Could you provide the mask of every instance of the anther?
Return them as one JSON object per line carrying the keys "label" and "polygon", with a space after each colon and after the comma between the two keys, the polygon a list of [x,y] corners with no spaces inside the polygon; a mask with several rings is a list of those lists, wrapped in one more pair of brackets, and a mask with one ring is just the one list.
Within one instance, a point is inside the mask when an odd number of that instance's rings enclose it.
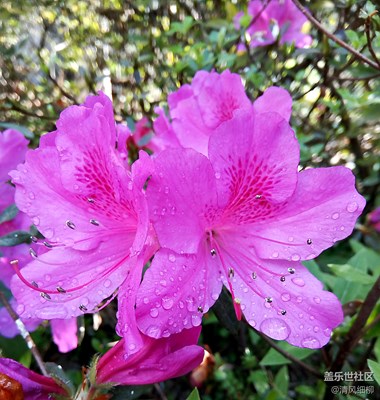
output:
{"label": "anther", "polygon": [[257,278],[257,274],[258,273],[254,272],[252,274],[252,279],[256,280],[255,279]]}
{"label": "anther", "polygon": [[11,260],[10,263],[12,265],[18,265],[19,261],[20,260],[14,259],[16,260]]}
{"label": "anther", "polygon": [[229,268],[228,274],[229,278],[233,278],[234,276],[234,269],[233,268]]}
{"label": "anther", "polygon": [[87,200],[88,202],[93,204],[94,202],[95,204],[95,200],[92,198],[87,198]]}
{"label": "anther", "polygon": [[71,229],[75,230],[76,228],[76,226],[72,221],[68,220],[66,222],[66,226]]}
{"label": "anther", "polygon": [[262,195],[255,195],[255,199],[261,199],[262,197]]}
{"label": "anther", "polygon": [[213,257],[217,256],[215,255],[217,254],[215,249],[211,249],[211,256]]}
{"label": "anther", "polygon": [[310,239],[311,238],[307,239],[307,244],[310,245],[312,244],[312,240]]}
{"label": "anther", "polygon": [[197,312],[203,313],[203,307],[202,306],[198,306],[197,310],[199,311]]}
{"label": "anther", "polygon": [[265,300],[267,303],[272,303],[273,301],[274,300],[270,297],[266,297]]}
{"label": "anther", "polygon": [[285,276],[281,276],[280,279],[281,282],[285,282],[286,279]]}
{"label": "anther", "polygon": [[35,253],[34,249],[30,248],[29,251],[30,255],[34,258],[37,258],[38,257],[36,251]]}
{"label": "anther", "polygon": [[286,315],[287,311],[286,313],[286,310],[281,310],[281,315]]}
{"label": "anther", "polygon": [[291,274],[294,274],[295,273],[295,269],[293,268],[288,268],[288,272]]}
{"label": "anther", "polygon": [[87,311],[87,307],[82,304],[79,306],[79,309],[83,312]]}
{"label": "anther", "polygon": [[30,236],[30,240],[35,243],[39,242],[38,241],[38,238],[34,236]]}
{"label": "anther", "polygon": [[38,288],[39,287],[37,283],[34,281],[31,282],[31,283],[34,287]]}
{"label": "anther", "polygon": [[60,286],[59,286],[55,289],[59,292],[62,293],[66,293],[66,290],[64,289]]}
{"label": "anther", "polygon": [[51,300],[51,298],[49,294],[42,292],[40,294],[41,297],[47,300]]}
{"label": "anther", "polygon": [[99,226],[100,225],[98,221],[94,219],[91,219],[90,222],[92,225]]}
{"label": "anther", "polygon": [[43,243],[45,247],[50,248],[52,248],[54,246],[46,241],[43,242]]}
{"label": "anther", "polygon": [[238,298],[234,298],[234,302],[237,304],[241,304],[241,300]]}

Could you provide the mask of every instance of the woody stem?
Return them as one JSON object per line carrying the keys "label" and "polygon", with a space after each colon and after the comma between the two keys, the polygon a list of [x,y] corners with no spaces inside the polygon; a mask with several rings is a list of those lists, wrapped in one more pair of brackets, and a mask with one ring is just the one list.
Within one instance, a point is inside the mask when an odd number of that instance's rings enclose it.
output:
{"label": "woody stem", "polygon": [[46,370],[41,356],[30,334],[23,323],[6,298],[6,297],[2,291],[0,291],[0,302],[2,303],[9,314],[14,321],[21,335],[25,341],[28,347],[31,351],[33,355],[35,360],[44,376],[49,376]]}

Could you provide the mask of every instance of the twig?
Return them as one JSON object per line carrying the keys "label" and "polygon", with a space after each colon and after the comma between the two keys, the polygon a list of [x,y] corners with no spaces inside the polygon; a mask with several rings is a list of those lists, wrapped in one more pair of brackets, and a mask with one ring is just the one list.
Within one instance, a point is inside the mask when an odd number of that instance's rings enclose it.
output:
{"label": "twig", "polygon": [[14,321],[21,335],[25,341],[28,347],[31,351],[43,375],[49,376],[46,370],[40,354],[30,334],[21,320],[17,314],[13,309],[6,298],[3,292],[0,290],[0,301],[4,306],[11,317]]}
{"label": "twig", "polygon": [[323,379],[323,375],[320,372],[309,365],[298,359],[289,353],[282,349],[269,338],[265,335],[258,331],[256,333],[260,336],[273,348],[285,357],[293,362],[297,364],[315,376],[320,379]]}
{"label": "twig", "polygon": [[362,337],[363,329],[368,319],[376,304],[380,297],[380,276],[368,294],[359,312],[355,321],[346,336],[345,340],[340,347],[340,349],[331,367],[331,371],[340,371],[344,363],[346,358],[352,349]]}
{"label": "twig", "polygon": [[322,32],[329,38],[348,51],[355,56],[355,58],[362,61],[377,70],[380,70],[380,65],[368,58],[364,55],[348,44],[340,39],[336,36],[327,30],[316,18],[312,16],[306,8],[297,0],[293,0],[293,2],[296,6],[314,26]]}
{"label": "twig", "polygon": [[376,54],[372,46],[372,40],[370,36],[371,32],[370,28],[371,28],[371,17],[377,13],[377,9],[376,11],[367,17],[365,24],[365,31],[367,40],[368,48],[373,58],[380,67],[380,60],[378,59]]}
{"label": "twig", "polygon": [[158,383],[155,383],[154,386],[159,395],[161,399],[162,400],[168,400],[165,394]]}

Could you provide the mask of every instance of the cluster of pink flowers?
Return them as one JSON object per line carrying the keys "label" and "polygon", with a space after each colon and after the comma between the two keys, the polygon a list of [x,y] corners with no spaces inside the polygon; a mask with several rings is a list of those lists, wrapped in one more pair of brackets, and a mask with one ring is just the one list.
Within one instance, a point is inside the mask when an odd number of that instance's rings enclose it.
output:
{"label": "cluster of pink flowers", "polygon": [[[168,98],[170,117],[158,108],[159,116],[154,124],[155,135],[145,147],[155,151],[152,157],[142,150],[137,160],[130,167],[126,161],[126,143],[131,134],[115,123],[111,101],[103,94],[88,97],[83,105],[70,107],[63,112],[56,124],[57,130],[42,136],[39,148],[27,152],[25,162],[9,173],[16,188],[16,204],[23,213],[27,214],[44,238],[36,244],[45,247],[45,251],[29,250],[33,259],[24,266],[22,261],[12,263],[16,273],[10,286],[18,304],[17,310],[23,319],[70,319],[100,310],[114,298],[118,298],[117,329],[122,341],[99,360],[98,367],[98,382],[139,383],[155,382],[185,373],[201,362],[204,351],[196,345],[203,316],[218,299],[223,286],[230,290],[237,317],[273,339],[285,340],[294,345],[314,349],[327,344],[333,330],[343,319],[342,307],[335,295],[324,290],[321,284],[301,262],[318,256],[322,251],[350,234],[366,202],[355,190],[354,176],[348,168],[339,167],[299,170],[299,145],[289,122],[291,114],[291,97],[285,90],[271,86],[253,104],[246,95],[240,77],[227,71],[222,73],[199,71],[190,85],[185,85]],[[0,364],[0,373],[7,373],[8,360]],[[151,264],[143,276],[143,267],[151,260]]]}
{"label": "cluster of pink flowers", "polygon": [[[307,20],[306,18],[291,0],[251,0],[248,5],[248,15],[252,18],[250,23],[246,30],[250,37],[249,45],[252,47],[266,46],[275,43],[278,39],[280,45],[287,43],[289,44],[294,43],[295,47],[302,48],[310,46],[312,40],[311,36],[303,33],[302,29]],[[240,22],[245,13],[240,12],[234,17],[235,28],[240,30]],[[240,45],[238,49],[244,49],[244,45]]]}

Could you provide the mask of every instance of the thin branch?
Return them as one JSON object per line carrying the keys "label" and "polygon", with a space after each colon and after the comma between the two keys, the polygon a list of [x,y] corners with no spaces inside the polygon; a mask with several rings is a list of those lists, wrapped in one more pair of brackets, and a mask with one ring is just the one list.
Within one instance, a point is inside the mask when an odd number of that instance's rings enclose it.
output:
{"label": "thin branch", "polygon": [[376,70],[380,70],[380,65],[368,58],[364,55],[348,44],[340,39],[336,36],[327,30],[315,17],[311,15],[307,9],[297,0],[292,0],[296,6],[314,26],[332,40],[355,56],[355,58],[369,65]]}
{"label": "thin branch", "polygon": [[373,58],[380,68],[380,60],[378,59],[376,54],[372,46],[371,31],[371,20],[372,16],[376,14],[377,12],[376,10],[375,12],[368,16],[365,23],[365,31],[367,40],[368,48]]}
{"label": "thin branch", "polygon": [[320,372],[309,365],[300,360],[289,353],[282,349],[269,338],[265,335],[258,331],[255,332],[260,335],[269,345],[286,358],[295,363],[315,376],[319,379],[323,379],[323,375]]}
{"label": "thin branch", "polygon": [[46,370],[40,354],[30,334],[21,320],[17,314],[13,309],[6,298],[3,292],[0,290],[0,301],[4,306],[11,317],[14,321],[21,335],[25,341],[28,347],[31,351],[43,375],[49,376]]}
{"label": "thin branch", "polygon": [[355,321],[346,336],[345,340],[340,347],[339,351],[333,364],[330,371],[339,371],[341,370],[346,359],[352,349],[357,343],[361,339],[365,325],[368,319],[376,304],[380,297],[380,276],[368,294],[359,312]]}

